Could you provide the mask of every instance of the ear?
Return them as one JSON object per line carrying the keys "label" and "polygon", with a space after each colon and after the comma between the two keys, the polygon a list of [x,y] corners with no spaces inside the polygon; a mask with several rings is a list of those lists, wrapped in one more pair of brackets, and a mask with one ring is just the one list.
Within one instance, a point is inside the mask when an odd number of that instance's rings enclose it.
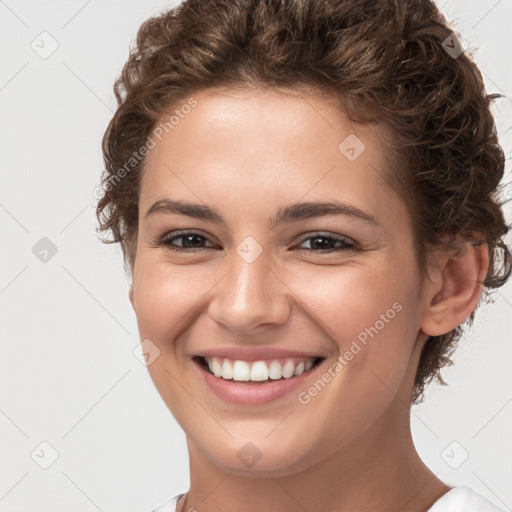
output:
{"label": "ear", "polygon": [[134,307],[134,301],[133,286],[133,282],[130,286],[129,293],[129,299],[133,309]]}
{"label": "ear", "polygon": [[429,336],[436,336],[448,333],[466,320],[475,308],[483,290],[483,281],[488,271],[489,261],[488,246],[484,243],[473,246],[471,242],[466,241],[461,244],[461,249],[451,250],[449,254],[444,254],[437,259],[438,265],[426,289],[426,309],[422,319],[421,330]]}

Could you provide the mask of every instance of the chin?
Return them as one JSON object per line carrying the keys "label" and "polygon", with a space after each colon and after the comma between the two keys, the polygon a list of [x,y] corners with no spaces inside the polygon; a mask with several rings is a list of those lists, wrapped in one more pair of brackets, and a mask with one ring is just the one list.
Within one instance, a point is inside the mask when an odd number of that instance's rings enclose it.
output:
{"label": "chin", "polygon": [[[225,471],[240,476],[249,476],[253,478],[269,478],[269,473],[274,477],[283,477],[290,476],[307,469],[322,460],[321,454],[312,446],[308,448],[305,444],[304,434],[297,433],[300,440],[298,443],[296,436],[286,435],[281,434],[272,440],[268,438],[250,440],[249,436],[242,438],[231,438],[216,442],[212,437],[203,440],[205,444],[194,442],[194,450],[200,450],[202,457],[206,457],[215,465]],[[283,437],[288,438],[288,443],[283,443]]]}

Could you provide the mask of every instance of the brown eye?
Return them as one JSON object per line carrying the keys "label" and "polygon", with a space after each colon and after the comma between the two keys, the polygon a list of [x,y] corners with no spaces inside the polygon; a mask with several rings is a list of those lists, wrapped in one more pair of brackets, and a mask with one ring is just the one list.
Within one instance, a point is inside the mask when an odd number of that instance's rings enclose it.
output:
{"label": "brown eye", "polygon": [[310,248],[300,248],[303,250],[317,252],[352,250],[356,249],[355,244],[349,242],[344,238],[337,237],[332,235],[320,233],[317,233],[304,239],[301,245],[306,242],[310,241]]}
{"label": "brown eye", "polygon": [[[173,250],[180,251],[199,249],[203,249],[213,247],[213,245],[208,247],[203,245],[205,241],[209,241],[207,237],[197,232],[182,232],[172,235],[168,234],[163,237],[161,241],[161,244]],[[177,246],[175,241],[181,241]]]}

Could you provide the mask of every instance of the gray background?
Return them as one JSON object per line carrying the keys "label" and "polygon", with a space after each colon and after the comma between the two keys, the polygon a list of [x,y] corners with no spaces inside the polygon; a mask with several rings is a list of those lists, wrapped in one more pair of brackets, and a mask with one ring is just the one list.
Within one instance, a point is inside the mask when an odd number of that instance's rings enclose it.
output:
{"label": "gray background", "polygon": [[[142,21],[173,4],[161,0],[141,1],[113,0],[33,1],[0,0],[0,173],[0,217],[2,232],[0,288],[1,325],[0,392],[0,512],[147,511],[176,494],[188,490],[188,462],[184,436],[154,388],[145,367],[132,352],[139,342],[135,316],[131,308],[119,247],[101,245],[95,235],[94,194],[102,167],[100,140],[116,106],[111,87],[128,55],[128,47]],[[467,484],[504,509],[512,508],[511,426],[512,422],[511,356],[512,296],[510,283],[494,295],[495,303],[478,312],[474,328],[457,351],[456,365],[442,372],[450,387],[431,386],[426,403],[413,408],[411,427],[420,456],[442,480],[452,485]],[[482,70],[489,92],[500,92],[508,97],[498,101],[494,109],[501,139],[507,153],[509,180],[512,142],[512,74],[510,64],[512,45],[512,0],[440,0],[439,5],[450,18]],[[505,192],[512,198],[511,186]]]}

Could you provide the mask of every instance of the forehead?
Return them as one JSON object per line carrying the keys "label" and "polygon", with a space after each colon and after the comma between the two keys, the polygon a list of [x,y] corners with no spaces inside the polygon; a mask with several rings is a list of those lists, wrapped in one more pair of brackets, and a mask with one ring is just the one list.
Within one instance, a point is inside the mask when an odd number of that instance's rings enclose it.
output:
{"label": "forehead", "polygon": [[[180,121],[168,125],[145,161],[140,200],[141,209],[162,197],[178,197],[186,199],[218,202],[218,208],[230,204],[254,212],[270,202],[294,202],[300,200],[342,199],[374,211],[390,210],[390,200],[397,202],[397,196],[387,182],[386,175],[389,170],[383,143],[383,128],[371,125],[360,125],[350,122],[334,102],[305,92],[292,89],[209,89],[192,95],[196,105],[174,117]],[[175,105],[161,118],[160,127],[186,102],[187,98],[182,103]]]}

